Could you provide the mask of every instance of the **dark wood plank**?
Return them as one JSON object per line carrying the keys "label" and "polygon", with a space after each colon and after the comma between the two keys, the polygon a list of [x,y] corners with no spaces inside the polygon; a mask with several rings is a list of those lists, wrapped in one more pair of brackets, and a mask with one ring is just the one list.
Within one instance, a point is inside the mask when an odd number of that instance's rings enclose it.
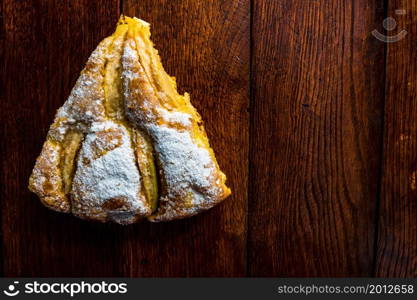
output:
{"label": "dark wood plank", "polygon": [[373,38],[370,33],[381,24],[384,14],[383,1],[307,1],[301,0],[263,1],[254,1],[253,16],[253,111],[251,116],[250,185],[248,248],[250,276],[370,276],[372,269],[375,227],[375,214],[381,153],[384,70],[384,44]]}
{"label": "dark wood plank", "polygon": [[118,2],[84,1],[4,1],[7,48],[1,74],[7,74],[2,105],[4,127],[1,137],[9,142],[3,145],[2,184],[2,228],[4,245],[3,258],[5,275],[10,276],[243,276],[245,272],[245,240],[247,187],[249,64],[249,1],[231,4],[221,1],[207,3],[191,1],[126,3],[129,14],[145,18],[154,25],[154,37],[170,73],[177,75],[180,88],[192,92],[193,102],[204,117],[208,133],[221,165],[230,178],[229,183],[235,194],[224,204],[203,215],[187,220],[164,224],[139,224],[127,227],[89,223],[47,210],[41,206],[37,197],[29,192],[26,187],[28,178],[56,110],[65,100],[88,56],[102,38],[112,32],[119,13]]}
{"label": "dark wood plank", "polygon": [[126,259],[130,275],[135,276],[244,276],[246,271],[246,220],[248,161],[248,148],[249,60],[249,51],[250,9],[249,0],[233,1],[220,0],[212,1],[178,0],[153,0],[131,1],[124,2],[124,12],[129,16],[137,16],[151,23],[152,38],[160,52],[164,66],[170,74],[176,76],[180,91],[190,91],[192,102],[202,115],[211,142],[221,167],[228,176],[228,182],[234,194],[222,204],[206,213],[190,219],[166,224],[145,224],[133,227],[127,243]]}
{"label": "dark wood plank", "polygon": [[[0,5],[0,63],[3,67],[5,63],[5,49],[6,45],[5,40],[5,27],[3,9],[3,5]],[[6,77],[5,73],[0,71],[0,103],[6,103],[5,96],[5,81]],[[0,258],[3,258],[3,235],[2,231],[0,226],[0,254]],[[0,207],[2,207],[4,191],[4,184],[0,184]],[[3,138],[3,142],[5,135],[5,130],[4,126],[0,126],[0,138]],[[3,259],[0,259],[0,277],[3,277],[4,274],[3,269]],[[6,152],[4,148],[5,142],[0,143],[0,155]],[[2,109],[0,109],[0,116],[1,120],[5,120],[5,111]],[[4,183],[3,178],[3,172],[0,172],[0,183]],[[1,227],[2,221],[2,215],[0,209],[0,225]]]}
{"label": "dark wood plank", "polygon": [[71,217],[50,211],[42,206],[36,196],[30,193],[27,188],[28,179],[56,110],[66,99],[89,55],[101,39],[112,32],[119,14],[118,1],[41,1],[29,0],[21,1],[3,0],[2,4],[4,11],[5,38],[4,63],[0,67],[7,79],[4,84],[4,97],[1,102],[2,118],[4,129],[2,136],[3,145],[2,154],[2,228],[4,245],[2,261],[5,276],[122,276],[126,267],[123,258],[127,243],[126,228],[121,228],[84,222]]}
{"label": "dark wood plank", "polygon": [[[377,250],[378,258],[376,268],[376,275],[386,277],[417,277],[417,55],[415,38],[417,34],[417,2],[412,0],[391,0],[389,4],[388,15],[395,18],[398,24],[397,28],[387,34],[393,36],[405,29],[408,33],[405,38],[389,45],[387,55],[387,83],[386,94],[384,148],[379,230],[378,246]],[[405,9],[406,15],[395,14],[397,9]]]}

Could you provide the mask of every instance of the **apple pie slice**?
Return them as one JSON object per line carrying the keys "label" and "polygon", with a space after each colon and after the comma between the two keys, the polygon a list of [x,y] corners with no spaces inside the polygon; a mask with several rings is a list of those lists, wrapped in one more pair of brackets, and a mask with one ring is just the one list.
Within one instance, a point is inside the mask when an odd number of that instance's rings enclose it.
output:
{"label": "apple pie slice", "polygon": [[52,209],[73,214],[81,218],[102,221],[111,221],[122,224],[129,224],[145,217],[154,222],[165,221],[192,216],[217,204],[229,195],[230,191],[225,184],[226,177],[220,170],[207,138],[200,115],[191,104],[188,94],[178,95],[175,79],[166,74],[150,39],[149,24],[136,18],[121,17],[113,35],[103,40],[91,55],[68,99],[58,111],[36,163],[29,181],[29,188],[40,197],[43,204]]}

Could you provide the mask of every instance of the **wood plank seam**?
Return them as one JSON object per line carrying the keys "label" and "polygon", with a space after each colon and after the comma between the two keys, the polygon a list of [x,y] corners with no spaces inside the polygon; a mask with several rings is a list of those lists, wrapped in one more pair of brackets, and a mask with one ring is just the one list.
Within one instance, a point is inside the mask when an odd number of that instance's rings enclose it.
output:
{"label": "wood plank seam", "polygon": [[250,165],[252,186],[250,188],[248,253],[250,274],[256,276],[369,276],[372,271],[372,261],[374,254],[374,219],[378,187],[380,141],[375,142],[381,135],[381,83],[385,80],[382,76],[383,46],[370,35],[382,15],[382,11],[378,10],[380,1],[336,1],[313,1],[256,1],[252,11],[256,33],[252,57],[253,62],[251,87],[254,95],[252,100],[251,117],[258,126],[251,126],[251,160]]}
{"label": "wood plank seam", "polygon": [[[251,133],[254,121],[252,112],[254,103],[253,86],[254,83],[252,75],[253,67],[253,16],[254,0],[250,0],[249,15],[250,19],[249,24],[249,109],[249,129],[248,127],[249,135],[248,163],[248,178],[251,178],[252,169],[251,168],[251,155],[253,144],[253,137]],[[249,247],[249,240],[248,236],[249,228],[249,222],[250,214],[249,216],[250,201],[252,193],[252,185],[248,184],[247,188],[247,192],[248,198],[246,205],[246,218],[245,241],[246,246],[245,249],[245,269],[246,277],[250,276],[249,272],[250,256],[248,255]]]}
{"label": "wood plank seam", "polygon": [[[374,234],[373,257],[372,268],[370,276],[372,277],[376,277],[377,267],[378,244],[379,234],[380,210],[382,191],[383,162],[384,156],[384,147],[385,125],[385,110],[387,87],[387,78],[386,74],[387,66],[387,55],[388,45],[389,44],[385,43],[384,48],[384,64],[383,77],[385,78],[382,88],[383,92],[382,93],[383,97],[382,102],[382,108],[381,121],[382,127],[380,141],[381,141],[380,150],[381,155],[380,157],[378,185],[378,191],[375,208],[375,230]],[[383,15],[384,19],[388,17],[388,4],[389,0],[384,0],[382,4],[384,12]]]}
{"label": "wood plank seam", "polygon": [[[99,224],[87,224],[54,212],[47,211],[27,188],[27,182],[36,157],[39,153],[43,139],[57,109],[66,98],[88,56],[102,37],[110,33],[118,17],[118,1],[99,2],[87,0],[75,1],[13,1],[5,0],[2,6],[5,19],[5,40],[8,46],[2,59],[6,61],[0,67],[7,75],[4,92],[5,101],[1,101],[2,114],[6,113],[2,130],[2,138],[10,142],[2,144],[3,159],[1,217],[2,221],[3,243],[2,261],[4,276],[67,276],[94,275],[121,276],[117,271],[119,264],[117,255],[112,265],[107,258],[117,254],[111,246],[121,240],[123,229],[118,236],[110,226]],[[96,260],[87,259],[89,253],[99,248],[100,252]]]}
{"label": "wood plank seam", "polygon": [[[220,166],[224,166],[233,195],[217,208],[198,217],[171,224],[170,233],[164,231],[163,225],[151,229],[152,233],[160,235],[159,242],[153,249],[143,249],[127,255],[146,257],[150,261],[157,261],[156,265],[145,266],[140,270],[132,270],[132,274],[139,276],[199,276],[246,276],[245,252],[247,180],[247,146],[249,84],[248,77],[249,22],[248,7],[250,1],[244,0],[234,2],[222,0],[215,1],[167,0],[159,0],[160,9],[155,1],[143,0],[139,2],[133,1],[124,1],[125,13],[131,16],[135,15],[151,23],[153,40],[161,55],[164,65],[170,74],[176,76],[180,90],[190,92],[192,102],[197,108],[206,122],[209,138],[218,157]],[[184,245],[181,255],[171,250],[158,253],[162,247],[182,249]],[[183,231],[182,237],[177,235]],[[209,250],[201,251],[202,247]]]}
{"label": "wood plank seam", "polygon": [[[415,38],[417,34],[417,3],[413,0],[387,0],[388,17],[394,18],[394,26],[387,35],[401,38],[387,45],[386,82],[386,87],[383,170],[381,188],[381,201],[379,209],[379,226],[377,254],[376,277],[417,277],[417,160],[417,124],[416,120],[417,110],[416,102],[417,96],[416,84],[417,80],[417,57],[415,49]],[[406,35],[399,36],[405,31]]]}
{"label": "wood plank seam", "polygon": [[[0,75],[0,99],[1,103],[6,103],[4,98],[5,92],[4,90],[5,86],[5,68],[5,57],[6,53],[5,32],[5,23],[3,5],[0,5],[0,22],[1,20],[0,29],[0,41],[1,39],[0,52],[1,61],[0,68],[2,68]],[[5,164],[3,159],[0,175],[0,193],[0,259],[0,276],[3,277],[4,276],[3,251],[4,243],[3,236],[4,238],[2,227],[2,208],[4,200],[5,200],[3,196],[5,192],[4,178],[3,176],[5,169]],[[0,130],[1,130],[0,135],[1,140],[6,142],[6,135],[4,126],[2,126]],[[0,145],[0,152],[2,156],[5,152],[5,143],[3,142]],[[4,120],[4,110],[0,108],[1,120]]]}

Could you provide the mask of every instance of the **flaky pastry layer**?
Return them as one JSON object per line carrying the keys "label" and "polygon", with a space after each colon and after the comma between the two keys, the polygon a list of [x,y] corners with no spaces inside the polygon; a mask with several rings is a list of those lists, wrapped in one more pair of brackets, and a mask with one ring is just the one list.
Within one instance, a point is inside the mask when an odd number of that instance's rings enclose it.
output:
{"label": "flaky pastry layer", "polygon": [[175,79],[166,73],[150,39],[150,25],[137,18],[122,17],[113,35],[103,40],[91,55],[68,99],[57,113],[29,181],[29,188],[38,195],[44,205],[58,211],[72,213],[78,217],[105,222],[110,221],[122,224],[129,224],[145,217],[154,222],[185,218],[212,207],[230,195],[230,189],[225,185],[226,177],[221,171],[211,148],[199,114],[191,104],[188,94],[178,95]]}

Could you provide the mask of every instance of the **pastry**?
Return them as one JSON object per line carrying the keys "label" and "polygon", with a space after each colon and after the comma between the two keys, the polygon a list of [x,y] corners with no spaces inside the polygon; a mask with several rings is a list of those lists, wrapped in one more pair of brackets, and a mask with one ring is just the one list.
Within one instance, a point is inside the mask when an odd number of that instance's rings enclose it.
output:
{"label": "pastry", "polygon": [[155,214],[149,218],[153,221],[163,221],[190,216],[211,207],[229,195],[230,191],[225,185],[226,177],[220,170],[208,141],[200,116],[192,105],[188,94],[178,95],[175,79],[171,77],[164,71],[157,52],[154,48],[150,38],[150,27],[148,23],[135,18],[126,18],[129,25],[122,60],[122,76],[124,91],[126,115],[130,121],[143,130],[151,137],[155,151],[160,171],[160,190],[159,205]]}
{"label": "pastry", "polygon": [[45,206],[58,211],[70,213],[81,218],[100,221],[111,221],[121,224],[131,224],[144,217],[154,222],[185,218],[212,207],[227,197],[231,192],[225,184],[226,177],[220,170],[207,138],[200,115],[191,104],[188,93],[179,96],[174,78],[166,74],[150,39],[150,24],[136,18],[121,17],[113,35],[103,40],[91,55],[68,99],[58,111],[49,131],[41,153],[37,160],[29,181],[29,189],[38,195]]}

